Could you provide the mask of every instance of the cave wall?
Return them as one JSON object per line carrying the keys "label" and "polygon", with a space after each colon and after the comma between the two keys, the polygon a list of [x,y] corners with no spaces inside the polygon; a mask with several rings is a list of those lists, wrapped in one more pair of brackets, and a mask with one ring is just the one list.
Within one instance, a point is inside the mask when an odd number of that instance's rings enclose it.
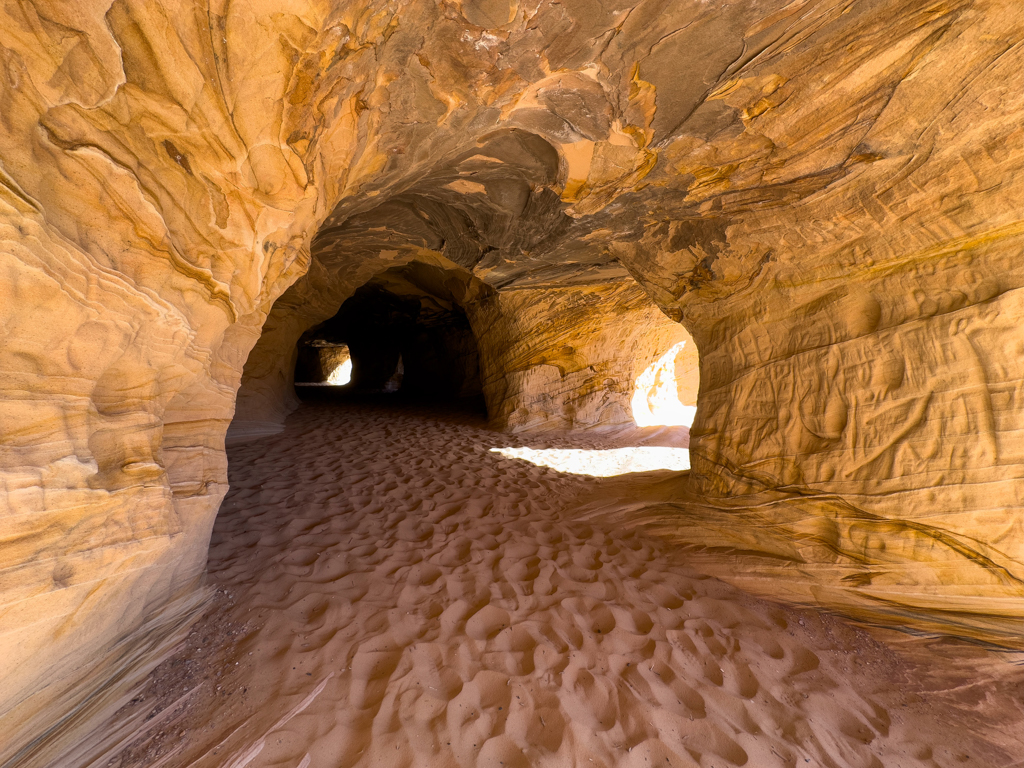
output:
{"label": "cave wall", "polygon": [[274,305],[268,316],[262,333],[245,363],[235,410],[235,422],[279,423],[300,404],[294,392],[294,375],[299,340],[308,330],[333,318],[359,288],[387,270],[414,263],[438,272],[439,292],[451,297],[458,304],[468,306],[490,290],[470,273],[436,252],[420,247],[404,247],[400,249],[368,250],[351,259],[340,260],[330,254],[331,240],[313,249],[315,256],[309,271],[288,290]]}
{"label": "cave wall", "polygon": [[448,322],[416,326],[406,338],[402,346],[402,358],[405,370],[401,391],[407,394],[443,400],[482,397],[480,366],[480,357],[475,337],[467,319],[463,316]]}
{"label": "cave wall", "polygon": [[631,406],[635,383],[643,371],[678,342],[693,342],[683,327],[666,317],[633,281],[611,285],[576,288],[538,288],[503,291],[473,307],[470,317],[480,346],[483,389],[491,421],[497,428],[515,431],[562,430],[634,424]]}
{"label": "cave wall", "polygon": [[[890,25],[850,19],[869,38],[891,45],[889,56],[855,56],[839,48],[792,54],[752,71],[719,96],[719,108],[731,109],[743,132],[680,137],[665,150],[699,181],[693,203],[705,215],[688,221],[669,216],[647,229],[642,243],[620,245],[622,261],[693,334],[702,355],[701,399],[691,434],[691,490],[706,506],[654,515],[654,526],[675,540],[765,554],[749,574],[730,566],[730,576],[762,590],[776,576],[791,596],[833,604],[872,620],[912,621],[933,631],[958,630],[1012,645],[1020,642],[1024,482],[1024,325],[1024,248],[1019,47],[1010,53],[1005,19],[972,6],[942,19],[910,15]],[[821,170],[802,182],[816,188],[799,201],[785,201],[783,187],[794,166]],[[858,105],[872,120],[848,126],[838,115],[851,91],[871,100]],[[801,126],[788,152],[768,149],[780,130]]]}
{"label": "cave wall", "polygon": [[[51,707],[97,665],[109,667],[94,687],[131,668],[132,652],[114,643],[151,623],[194,588],[205,565],[205,545],[216,509],[227,488],[223,442],[242,365],[274,298],[305,269],[308,253],[303,232],[312,220],[317,194],[302,178],[302,165],[287,166],[275,130],[281,127],[241,91],[234,109],[206,85],[221,76],[209,41],[195,36],[198,9],[191,4],[138,7],[87,2],[2,9],[0,169],[0,509],[3,531],[0,565],[0,699],[1,761],[29,738],[51,728],[91,690]],[[266,75],[259,88],[282,94],[289,84],[275,73],[283,56],[256,32],[246,47],[222,55]],[[252,20],[240,10],[231,27]],[[161,43],[143,51],[146,38]]]}
{"label": "cave wall", "polygon": [[[784,565],[758,588],[787,589],[875,618],[1012,644],[1021,621],[1022,391],[1022,29],[1018,7],[995,0],[899,3],[639,3],[636,7],[582,2],[456,6],[426,2],[339,4],[323,0],[237,4],[92,0],[61,4],[37,0],[0,9],[0,372],[0,476],[4,530],[0,571],[0,727],[8,736],[0,760],[25,745],[103,685],[131,679],[131,639],[196,584],[225,482],[224,433],[230,420],[280,420],[288,410],[297,339],[382,268],[414,258],[444,258],[499,295],[542,284],[582,290],[632,277],[691,334],[701,354],[701,397],[693,433],[692,504],[678,504],[634,521],[686,543],[759,550]],[[67,691],[95,671],[77,700]]]}

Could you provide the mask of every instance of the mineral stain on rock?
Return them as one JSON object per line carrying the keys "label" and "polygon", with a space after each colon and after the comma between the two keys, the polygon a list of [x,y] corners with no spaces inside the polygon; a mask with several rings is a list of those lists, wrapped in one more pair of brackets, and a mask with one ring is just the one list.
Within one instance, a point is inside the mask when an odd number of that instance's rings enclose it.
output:
{"label": "mineral stain on rock", "polygon": [[188,157],[184,154],[169,140],[165,140],[163,143],[164,148],[170,158],[184,169],[191,176],[192,172],[189,162]]}

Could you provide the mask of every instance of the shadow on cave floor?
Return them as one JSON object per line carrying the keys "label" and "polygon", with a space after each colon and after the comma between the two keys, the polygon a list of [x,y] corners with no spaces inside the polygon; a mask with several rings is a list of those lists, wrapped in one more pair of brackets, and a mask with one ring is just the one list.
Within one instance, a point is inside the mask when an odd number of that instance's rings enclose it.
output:
{"label": "shadow on cave floor", "polygon": [[478,425],[486,425],[487,418],[486,407],[482,396],[461,398],[441,398],[402,391],[387,393],[370,393],[354,391],[346,386],[296,386],[296,391],[305,408],[321,406],[335,406],[353,408],[387,409],[394,408],[427,414],[434,418],[448,418]]}
{"label": "shadow on cave floor", "polygon": [[[300,399],[306,407],[319,406],[339,406],[353,408],[399,409],[434,419],[454,420],[483,429],[489,429],[486,408],[483,397],[441,398],[434,395],[410,393],[401,390],[393,393],[363,393],[343,387],[307,386],[295,387]],[[638,427],[632,424],[620,424],[582,429],[505,432],[493,430],[496,443],[538,446],[549,444],[569,447],[601,445],[607,447],[656,446],[687,448],[689,444],[689,428],[685,426]]]}
{"label": "shadow on cave floor", "polygon": [[632,424],[600,426],[586,429],[507,432],[492,430],[488,425],[486,407],[482,397],[447,399],[401,391],[394,393],[361,393],[338,387],[307,386],[296,388],[306,407],[362,408],[466,425],[488,433],[481,445],[508,458],[548,467],[557,471],[597,478],[628,477],[646,483],[671,476],[680,484],[689,468],[689,428],[684,426],[638,427]]}
{"label": "shadow on cave floor", "polygon": [[[229,448],[231,489],[215,523],[207,567],[217,604],[193,630],[183,651],[159,667],[148,688],[129,705],[153,722],[110,766],[414,766],[656,765],[1010,766],[1014,759],[1010,726],[1019,715],[1011,680],[999,679],[988,657],[944,653],[940,647],[914,657],[831,615],[763,601],[689,567],[685,553],[633,531],[577,521],[578,501],[604,482],[495,453],[510,437],[488,429],[480,411],[366,396],[322,402],[320,396],[291,415],[283,433]],[[553,436],[544,445],[563,445],[571,436]],[[652,473],[670,483],[679,473]]]}

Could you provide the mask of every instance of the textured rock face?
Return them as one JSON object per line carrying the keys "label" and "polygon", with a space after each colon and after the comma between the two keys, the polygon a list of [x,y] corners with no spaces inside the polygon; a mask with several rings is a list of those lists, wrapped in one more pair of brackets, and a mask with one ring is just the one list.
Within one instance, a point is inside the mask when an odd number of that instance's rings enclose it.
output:
{"label": "textured rock face", "polygon": [[691,340],[683,327],[667,319],[636,285],[627,283],[610,287],[504,290],[473,315],[481,344],[484,391],[492,421],[499,427],[512,430],[573,429],[634,423],[631,403],[637,379],[656,359],[676,344]]}
{"label": "textured rock face", "polygon": [[[763,552],[821,600],[870,615],[1012,643],[1020,614],[1024,411],[1020,13],[1010,4],[994,2],[908,3],[546,3],[161,3],[99,1],[10,5],[0,12],[0,261],[0,475],[4,537],[0,565],[0,713],[13,750],[54,720],[48,706],[123,639],[192,587],[202,571],[210,527],[226,485],[222,438],[230,420],[277,421],[289,411],[297,342],[309,328],[333,316],[354,290],[388,268],[421,262],[436,268],[478,334],[510,339],[483,377],[493,407],[507,425],[584,424],[618,411],[597,382],[628,380],[634,361],[600,360],[601,338],[632,344],[628,324],[579,319],[586,371],[547,334],[528,350],[507,326],[523,315],[531,333],[575,295],[628,307],[630,277],[691,334],[702,359],[687,505],[645,512],[639,519],[688,542]],[[573,391],[551,404],[545,372],[562,365]]]}

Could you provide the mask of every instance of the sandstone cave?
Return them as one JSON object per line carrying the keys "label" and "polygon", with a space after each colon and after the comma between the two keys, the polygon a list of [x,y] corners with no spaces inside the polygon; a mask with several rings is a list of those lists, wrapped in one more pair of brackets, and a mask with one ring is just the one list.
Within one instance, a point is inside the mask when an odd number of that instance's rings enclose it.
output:
{"label": "sandstone cave", "polygon": [[[443,272],[417,263],[405,267],[391,268],[359,288],[330,319],[306,331],[298,342],[295,381],[301,395],[303,385],[326,384],[343,359],[351,360],[349,373],[351,389],[356,392],[400,391],[405,396],[442,400],[482,399],[479,353],[473,332],[465,312],[442,284],[432,285],[432,278],[445,277]],[[307,398],[319,390],[305,390]]]}
{"label": "sandstone cave", "polygon": [[935,2],[482,0],[270,0],[246,4],[196,0],[27,0],[0,8],[0,266],[0,768],[261,768],[577,766],[1012,768],[1024,751],[1024,15],[997,0]]}

